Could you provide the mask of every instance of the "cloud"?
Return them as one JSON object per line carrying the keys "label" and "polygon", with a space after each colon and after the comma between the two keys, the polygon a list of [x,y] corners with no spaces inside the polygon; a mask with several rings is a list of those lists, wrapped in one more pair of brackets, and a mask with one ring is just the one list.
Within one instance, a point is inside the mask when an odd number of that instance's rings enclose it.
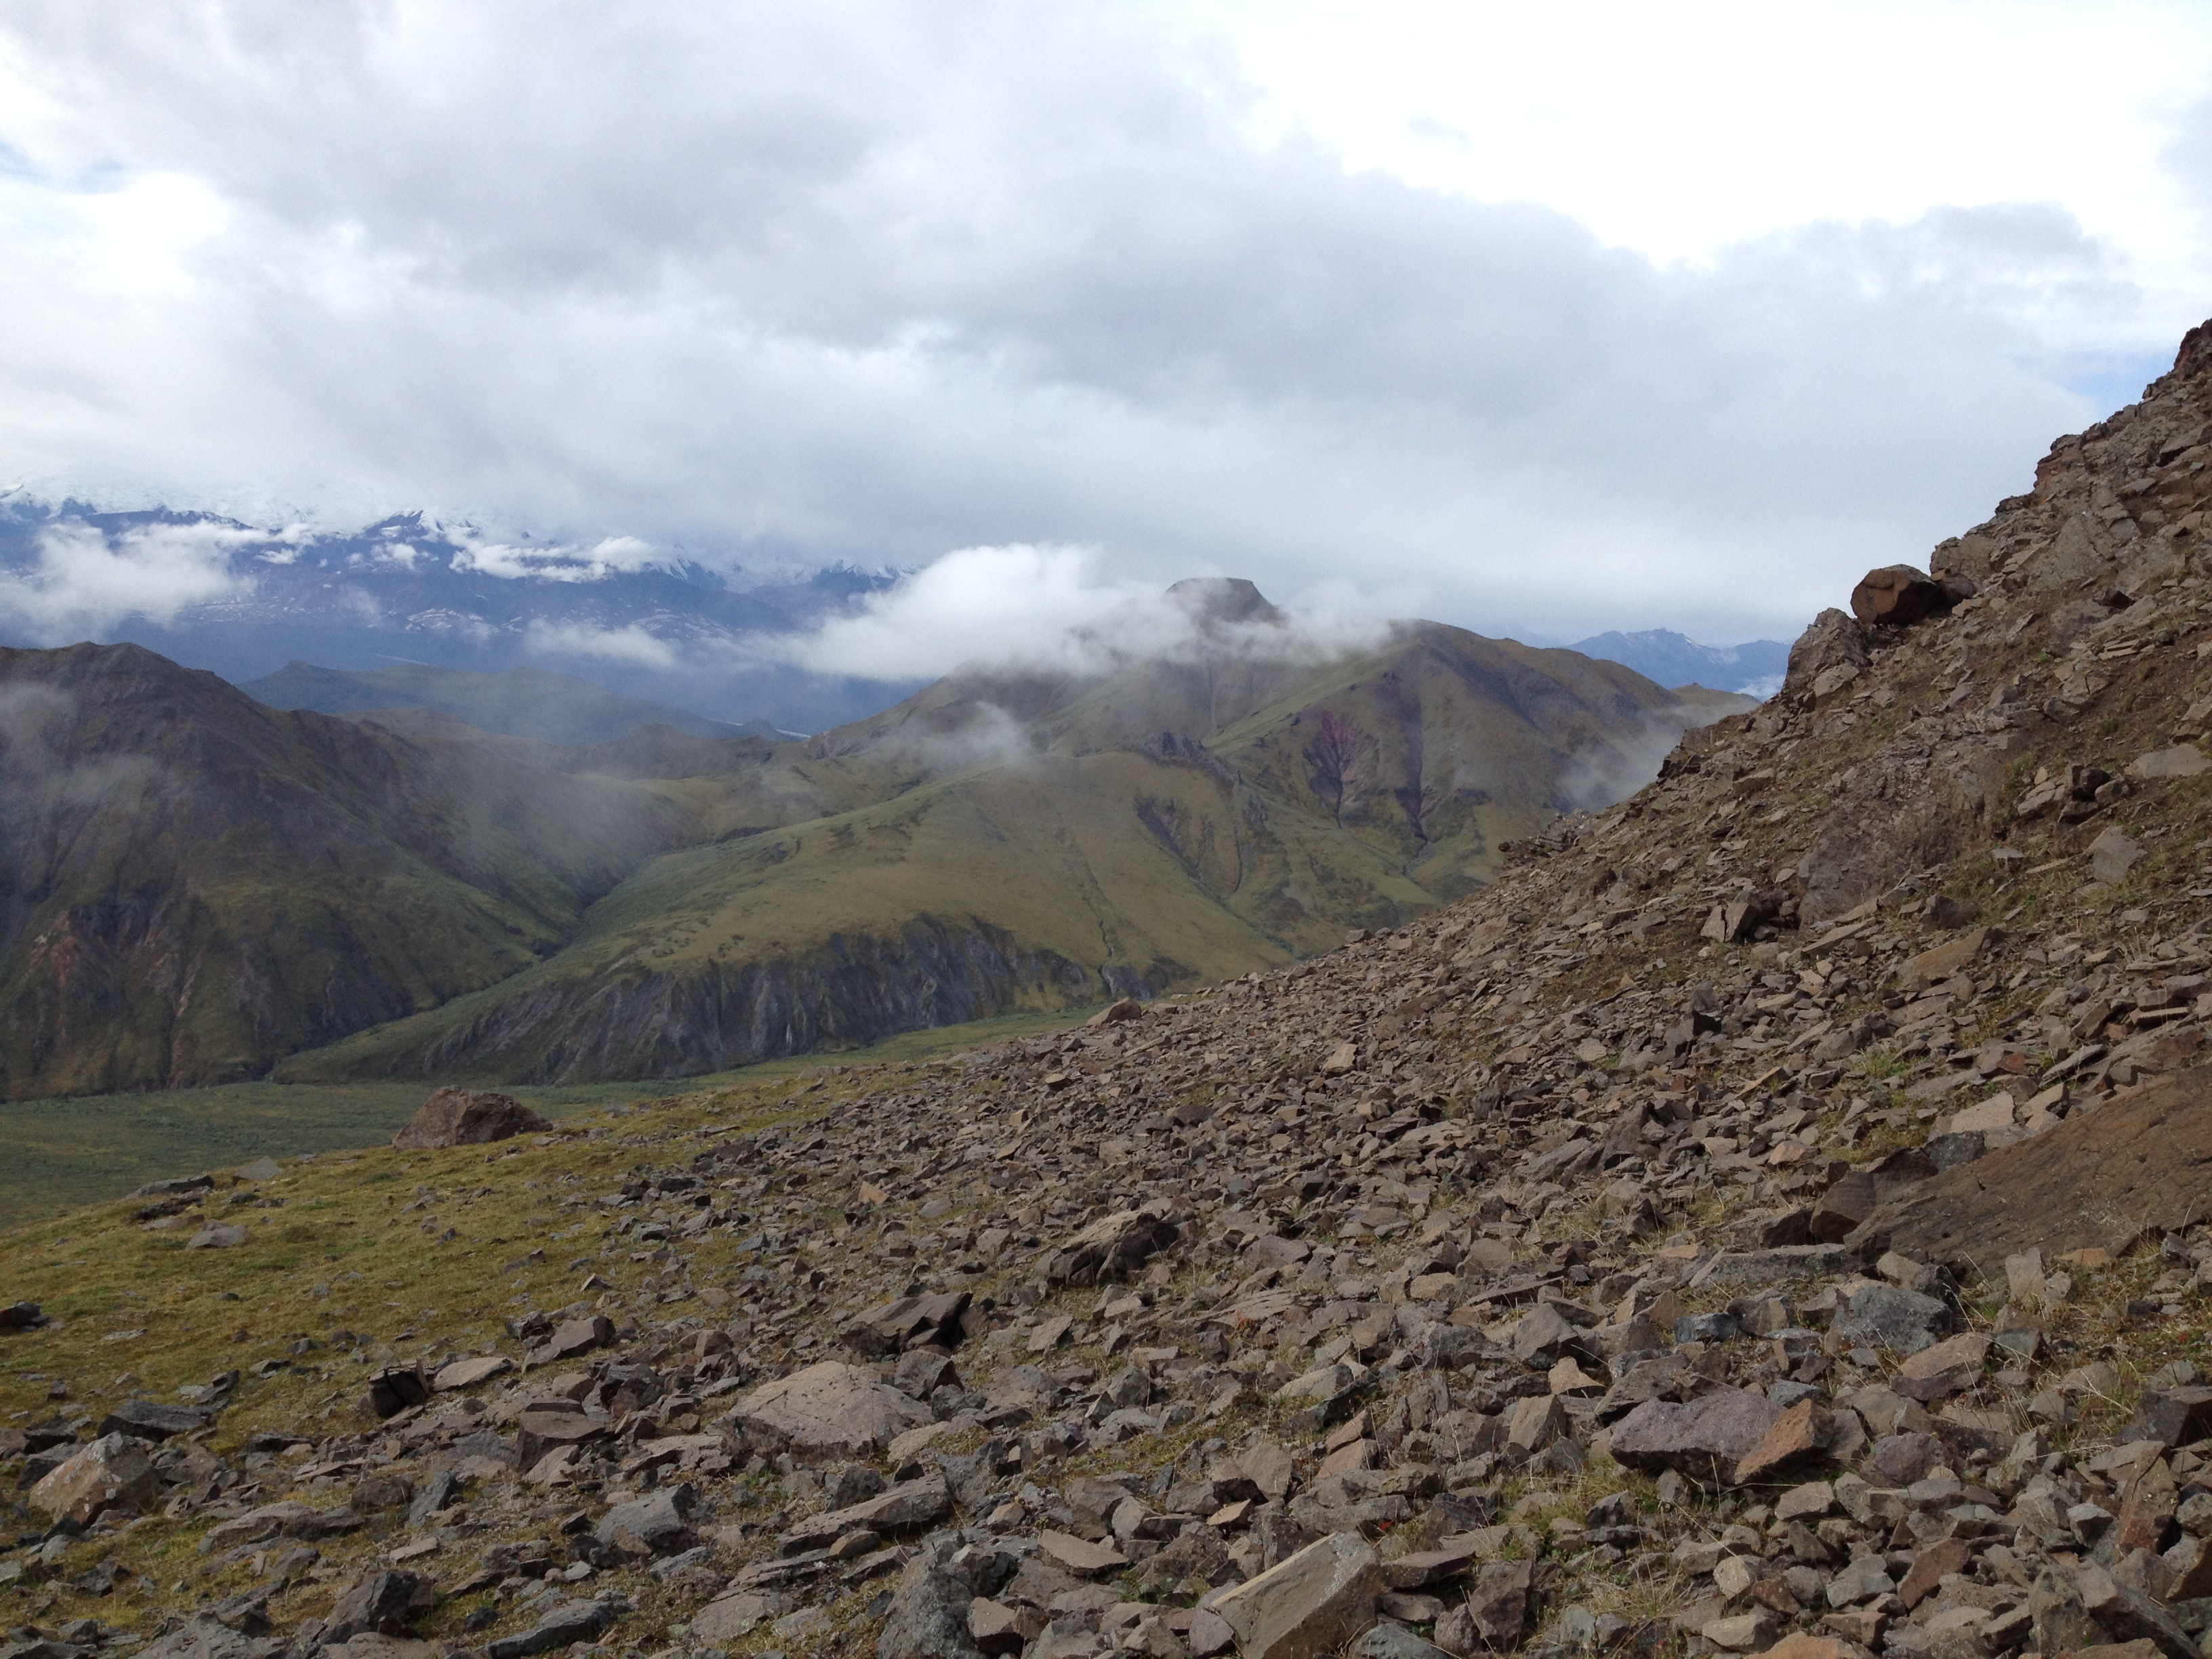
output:
{"label": "cloud", "polygon": [[[357,519],[426,505],[549,529],[561,544],[472,544],[471,569],[581,580],[672,548],[716,562],[921,566],[953,549],[1092,546],[1131,597],[1197,570],[1242,570],[1285,593],[1387,580],[1413,609],[1492,630],[1673,626],[1703,638],[1788,633],[1870,564],[1917,557],[2021,486],[2051,434],[2095,417],[2078,371],[2179,331],[2147,304],[2123,255],[2060,204],[2007,200],[1763,231],[1674,264],[1607,244],[1566,213],[1358,172],[1269,106],[1206,27],[1170,28],[1150,10],[882,3],[630,13],[501,0],[284,5],[148,0],[125,17],[27,0],[0,25],[0,139],[22,162],[0,173],[0,469],[97,493],[259,511],[272,500]],[[837,661],[939,659],[861,620],[818,647]],[[1063,626],[1067,580],[1041,568],[1027,580],[1042,625]],[[910,615],[952,640],[974,630],[921,592]]]}
{"label": "cloud", "polygon": [[1097,549],[1013,544],[963,549],[946,555],[807,633],[751,641],[753,649],[811,671],[885,681],[931,678],[963,667],[1101,674],[1133,661],[1245,654],[1274,659],[1320,659],[1381,643],[1387,629],[1380,617],[1346,610],[1340,592],[1322,596],[1338,604],[1286,614],[1272,609],[1241,615],[1244,596],[1223,594],[1218,583],[1193,580],[1172,592],[1150,582],[1106,574]]}
{"label": "cloud", "polygon": [[538,654],[556,657],[588,657],[657,669],[674,668],[678,663],[678,654],[673,647],[636,623],[607,629],[574,623],[556,623],[534,619],[529,625],[526,636],[529,647]]}
{"label": "cloud", "polygon": [[205,523],[153,525],[112,537],[82,520],[66,520],[41,531],[35,542],[36,561],[24,569],[0,569],[0,606],[18,619],[15,633],[48,645],[104,635],[127,617],[166,623],[188,607],[242,595],[252,589],[252,578],[234,572],[232,551],[267,539],[262,532]]}

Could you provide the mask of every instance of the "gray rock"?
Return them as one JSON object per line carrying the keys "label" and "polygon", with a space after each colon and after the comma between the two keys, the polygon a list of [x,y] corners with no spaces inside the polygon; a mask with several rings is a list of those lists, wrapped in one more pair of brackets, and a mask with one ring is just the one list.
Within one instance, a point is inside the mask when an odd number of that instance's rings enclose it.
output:
{"label": "gray rock", "polygon": [[365,1632],[392,1636],[404,1635],[412,1617],[413,1601],[424,1585],[414,1574],[377,1571],[358,1580],[338,1597],[325,1621],[321,1639],[326,1644],[343,1642]]}
{"label": "gray rock", "polygon": [[1832,1329],[1845,1343],[1891,1348],[1910,1355],[1932,1345],[1938,1336],[1951,1331],[1954,1322],[1951,1309],[1939,1299],[1889,1285],[1870,1285],[1855,1292],[1833,1322]]}
{"label": "gray rock", "polygon": [[239,1224],[217,1223],[204,1227],[187,1241],[185,1248],[192,1249],[233,1248],[246,1243],[249,1236],[246,1228]]}
{"label": "gray rock", "polygon": [[1214,1609],[1234,1631],[1243,1659],[1308,1659],[1331,1652],[1368,1625],[1384,1583],[1374,1549],[1356,1533],[1339,1532],[1321,1539],[1215,1600]]}
{"label": "gray rock", "polygon": [[204,1614],[197,1614],[179,1627],[141,1650],[135,1659],[262,1659],[281,1650],[281,1642],[246,1636]]}
{"label": "gray rock", "polygon": [[215,1420],[212,1413],[191,1407],[167,1405],[139,1399],[127,1400],[107,1414],[100,1425],[100,1434],[122,1433],[145,1440],[160,1441],[207,1427]]}
{"label": "gray rock", "polygon": [[632,1555],[668,1555],[687,1549],[697,1541],[686,1519],[696,1498],[696,1490],[688,1483],[654,1491],[641,1498],[613,1506],[600,1521],[593,1534],[603,1546]]}
{"label": "gray rock", "polygon": [[934,1420],[927,1408],[863,1370],[831,1361],[820,1363],[752,1391],[740,1401],[732,1415],[737,1427],[749,1443],[764,1452],[786,1451],[805,1462],[866,1456],[882,1451],[897,1434]]}
{"label": "gray rock", "polygon": [[1346,1650],[1350,1659],[1450,1659],[1444,1650],[1426,1641],[1402,1626],[1383,1622],[1372,1627]]}
{"label": "gray rock", "polygon": [[975,1592],[969,1578],[954,1565],[950,1541],[939,1540],[922,1548],[907,1565],[894,1592],[875,1650],[878,1659],[984,1659],[969,1631],[969,1611]]}
{"label": "gray rock", "polygon": [[613,1622],[612,1610],[596,1601],[570,1601],[558,1603],[539,1617],[538,1622],[529,1631],[489,1642],[485,1650],[489,1659],[525,1659],[528,1656],[568,1646],[572,1643],[593,1641]]}

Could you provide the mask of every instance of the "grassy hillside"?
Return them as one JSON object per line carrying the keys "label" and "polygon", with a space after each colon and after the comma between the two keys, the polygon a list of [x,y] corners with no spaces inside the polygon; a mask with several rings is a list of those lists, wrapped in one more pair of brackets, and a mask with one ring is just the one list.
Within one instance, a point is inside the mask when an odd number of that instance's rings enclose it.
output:
{"label": "grassy hillside", "polygon": [[479,673],[422,664],[400,664],[367,672],[322,668],[296,659],[275,673],[240,684],[240,690],[272,708],[337,714],[420,708],[451,716],[483,730],[575,747],[613,741],[642,726],[659,725],[696,738],[720,738],[744,734],[775,737],[765,721],[739,726],[620,693],[581,678],[528,667]]}
{"label": "grassy hillside", "polygon": [[878,796],[866,805],[656,859],[602,902],[569,948],[493,988],[286,1063],[279,1075],[296,1080],[460,1076],[548,1082],[699,1073],[783,1054],[863,1042],[885,1032],[1220,979],[1327,948],[1350,926],[1391,927],[1482,884],[1497,868],[1496,846],[1627,777],[1646,775],[1682,726],[1742,705],[1743,699],[1684,700],[1616,665],[1425,624],[1402,630],[1382,649],[1319,667],[1298,659],[1157,664],[1090,681],[1045,675],[956,675],[879,717],[763,757],[754,770],[683,781],[760,818],[781,804]]}

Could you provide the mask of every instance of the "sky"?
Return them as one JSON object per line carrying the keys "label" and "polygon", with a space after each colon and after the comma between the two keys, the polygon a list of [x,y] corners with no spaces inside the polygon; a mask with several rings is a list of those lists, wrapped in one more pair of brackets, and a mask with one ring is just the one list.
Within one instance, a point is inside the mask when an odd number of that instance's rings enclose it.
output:
{"label": "sky", "polygon": [[[2212,8],[2187,3],[1635,4],[994,3],[568,4],[562,0],[0,0],[0,489],[342,526],[416,507],[507,530],[766,571],[844,562],[927,572],[871,610],[854,653],[927,672],[948,640],[1060,628],[1188,574],[1244,574],[1294,610],[1343,621],[1413,613],[1536,639],[1668,626],[1712,642],[1790,635],[1873,563],[1914,562],[2024,488],[2050,441],[2133,399],[2212,305]],[[56,550],[102,591],[131,591],[130,553],[94,541]]]}

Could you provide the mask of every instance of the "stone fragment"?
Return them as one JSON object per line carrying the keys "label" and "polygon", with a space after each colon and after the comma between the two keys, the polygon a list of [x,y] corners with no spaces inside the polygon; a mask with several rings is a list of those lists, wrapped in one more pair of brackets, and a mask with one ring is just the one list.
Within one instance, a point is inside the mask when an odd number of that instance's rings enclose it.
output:
{"label": "stone fragment", "polygon": [[1700,1626],[1698,1633],[1715,1647],[1727,1652],[1756,1652],[1771,1645],[1779,1621],[1772,1611],[1763,1607],[1752,1611],[1715,1619]]}
{"label": "stone fragment", "polygon": [[776,1598],[759,1591],[739,1589],[725,1593],[690,1616],[691,1636],[702,1642],[732,1642],[748,1635],[782,1611],[785,1604]]}
{"label": "stone fragment", "polygon": [[1733,1478],[1739,1485],[1763,1481],[1822,1456],[1827,1428],[1826,1417],[1811,1399],[1799,1401],[1780,1413],[1753,1448],[1736,1464]]}
{"label": "stone fragment", "polygon": [[235,1248],[246,1243],[249,1237],[248,1231],[243,1225],[217,1223],[203,1227],[187,1241],[185,1248],[190,1249]]}
{"label": "stone fragment", "polygon": [[416,1576],[402,1571],[376,1571],[365,1575],[340,1594],[325,1621],[320,1639],[326,1644],[343,1643],[364,1633],[404,1637],[413,1617],[414,1601],[424,1584]]}
{"label": "stone fragment", "polygon": [[2194,1385],[2182,1388],[2144,1389],[2139,1398],[2135,1417],[2118,1436],[2119,1443],[2154,1440],[2168,1447],[2187,1444],[2212,1434],[2212,1387]]}
{"label": "stone fragment", "polygon": [[987,1656],[1012,1656],[1020,1654],[1030,1640],[1042,1633],[1046,1621],[1031,1610],[1013,1607],[978,1596],[969,1603],[969,1635],[976,1648]]}
{"label": "stone fragment", "polygon": [[1903,629],[1949,611],[1957,601],[1952,591],[1924,573],[1909,565],[1899,564],[1870,570],[1853,588],[1850,599],[1852,613],[1861,623]]}
{"label": "stone fragment", "polygon": [[590,1314],[562,1322],[540,1345],[532,1350],[529,1358],[532,1365],[543,1365],[576,1357],[611,1344],[616,1337],[613,1322],[603,1314]]}
{"label": "stone fragment", "polygon": [[687,1519],[696,1494],[689,1484],[682,1484],[658,1489],[644,1496],[612,1506],[598,1523],[593,1534],[602,1546],[631,1556],[673,1554],[691,1547],[696,1540]]}
{"label": "stone fragment", "polygon": [[387,1368],[370,1377],[368,1399],[369,1408],[379,1419],[388,1419],[410,1407],[423,1403],[429,1396],[429,1386],[418,1365]]}
{"label": "stone fragment", "polygon": [[1955,1322],[1951,1309],[1938,1298],[1893,1285],[1870,1284],[1852,1293],[1831,1327],[1840,1341],[1915,1353],[1931,1346],[1938,1333],[1948,1332]]}
{"label": "stone fragment", "polygon": [[757,1389],[742,1398],[732,1415],[738,1431],[757,1449],[770,1453],[787,1450],[805,1462],[870,1455],[882,1450],[896,1435],[933,1420],[927,1409],[864,1370],[827,1360]]}
{"label": "stone fragment", "polygon": [[2093,842],[2089,850],[2093,874],[2097,881],[2112,885],[2122,882],[2147,851],[2142,843],[2109,825]]}
{"label": "stone fragment", "polygon": [[100,1435],[126,1434],[145,1441],[164,1441],[173,1436],[191,1433],[210,1425],[215,1420],[213,1413],[202,1408],[169,1405],[138,1399],[129,1399],[106,1414],[99,1426]]}
{"label": "stone fragment", "polygon": [[905,1296],[866,1310],[848,1322],[839,1333],[842,1343],[866,1358],[880,1358],[900,1354],[908,1349],[929,1345],[948,1349],[957,1346],[963,1335],[962,1319],[972,1300],[969,1291]]}
{"label": "stone fragment", "polygon": [[1932,985],[1952,977],[1977,959],[1995,936],[1992,928],[1978,926],[1913,957],[1908,970],[1908,983],[1916,987]]}
{"label": "stone fragment", "polygon": [[1922,1601],[1936,1591],[1945,1574],[1961,1572],[1971,1559],[1971,1548],[1964,1539],[1953,1538],[1938,1540],[1922,1548],[1895,1592],[1908,1610],[1917,1607]]}
{"label": "stone fragment", "polygon": [[1234,1631],[1242,1659],[1322,1659],[1366,1628],[1383,1586],[1374,1548],[1355,1533],[1334,1533],[1316,1541],[1215,1600],[1213,1609]]}
{"label": "stone fragment", "polygon": [[1048,1285],[1091,1285],[1127,1278],[1155,1255],[1174,1244],[1181,1234],[1162,1206],[1150,1206],[1109,1213],[1042,1255],[1041,1274]]}
{"label": "stone fragment", "polygon": [[433,1389],[441,1393],[467,1389],[509,1373],[514,1369],[513,1361],[504,1355],[486,1355],[453,1361],[439,1369],[433,1380]]}
{"label": "stone fragment", "polygon": [[1450,1659],[1444,1651],[1399,1624],[1380,1623],[1372,1626],[1345,1651],[1350,1659]]}
{"label": "stone fragment", "polygon": [[1853,1170],[1831,1184],[1814,1208],[1808,1221],[1808,1235],[1814,1241],[1827,1243],[1840,1243],[1875,1208],[1878,1201],[1875,1177],[1869,1171]]}
{"label": "stone fragment", "polygon": [[[277,1644],[234,1631],[208,1613],[194,1613],[176,1627],[137,1651],[132,1659],[264,1659],[277,1650]],[[71,1652],[82,1652],[87,1650],[71,1647]]]}
{"label": "stone fragment", "polygon": [[1927,1404],[1969,1389],[1979,1377],[1990,1343],[1990,1336],[1979,1332],[1966,1332],[1949,1338],[1909,1357],[1888,1384],[1898,1394]]}
{"label": "stone fragment", "polygon": [[492,1640],[485,1646],[486,1659],[525,1659],[528,1656],[569,1647],[572,1644],[592,1642],[613,1623],[613,1610],[598,1601],[561,1600],[538,1614],[535,1625],[521,1633]]}
{"label": "stone fragment", "polygon": [[1716,1486],[1728,1483],[1742,1461],[1757,1449],[1784,1413],[1783,1408],[1763,1396],[1743,1390],[1723,1387],[1685,1404],[1656,1399],[1645,1401],[1613,1427],[1609,1444],[1612,1457],[1624,1466],[1648,1472],[1673,1469]]}
{"label": "stone fragment", "polygon": [[135,1512],[151,1500],[160,1487],[157,1475],[141,1446],[125,1434],[110,1431],[38,1480],[29,1493],[30,1503],[58,1523],[68,1521],[82,1528],[112,1509]]}
{"label": "stone fragment", "polygon": [[1127,1566],[1127,1559],[1110,1545],[1092,1542],[1064,1532],[1046,1528],[1039,1533],[1039,1544],[1042,1553],[1065,1570],[1083,1577],[1092,1577]]}
{"label": "stone fragment", "polygon": [[1768,1659],[1855,1659],[1851,1646],[1836,1638],[1820,1637],[1805,1631],[1792,1631],[1784,1634],[1765,1650]]}
{"label": "stone fragment", "polygon": [[826,1546],[843,1534],[863,1529],[887,1536],[930,1524],[951,1513],[954,1498],[941,1468],[895,1486],[853,1504],[801,1521],[782,1536],[782,1549],[787,1555]]}
{"label": "stone fragment", "polygon": [[398,1150],[428,1150],[495,1142],[526,1133],[544,1133],[553,1126],[539,1115],[507,1094],[448,1087],[434,1091],[412,1119],[396,1133],[391,1144]]}

